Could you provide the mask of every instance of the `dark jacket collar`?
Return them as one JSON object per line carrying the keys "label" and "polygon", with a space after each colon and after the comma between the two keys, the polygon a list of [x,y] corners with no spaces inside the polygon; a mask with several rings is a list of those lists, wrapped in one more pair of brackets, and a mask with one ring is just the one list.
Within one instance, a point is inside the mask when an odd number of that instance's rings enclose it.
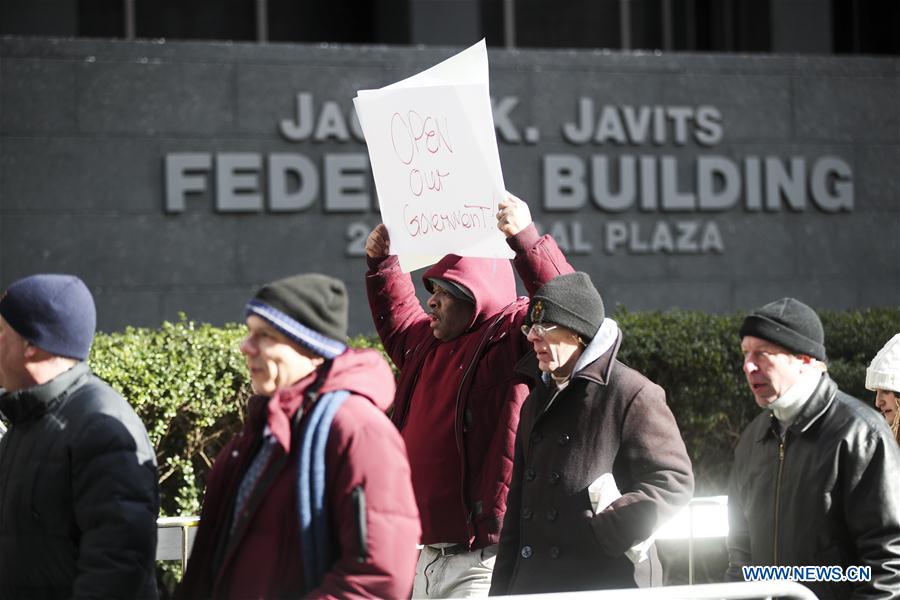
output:
{"label": "dark jacket collar", "polygon": [[532,348],[516,362],[514,369],[515,372],[528,378],[535,382],[541,381],[541,372],[538,366],[538,362],[536,358],[536,354]]}
{"label": "dark jacket collar", "polygon": [[[622,339],[622,334],[620,330],[612,347],[591,363],[574,374],[573,379],[586,379],[602,385],[607,385],[609,380]],[[542,373],[538,367],[538,362],[533,348],[516,363],[515,370],[516,372],[529,378],[536,382],[542,382]]]}
{"label": "dark jacket collar", "polygon": [[12,424],[22,423],[30,419],[37,418],[51,411],[67,394],[80,378],[91,373],[89,366],[86,362],[79,362],[70,369],[45,383],[13,392],[8,392],[0,396],[0,410]]}

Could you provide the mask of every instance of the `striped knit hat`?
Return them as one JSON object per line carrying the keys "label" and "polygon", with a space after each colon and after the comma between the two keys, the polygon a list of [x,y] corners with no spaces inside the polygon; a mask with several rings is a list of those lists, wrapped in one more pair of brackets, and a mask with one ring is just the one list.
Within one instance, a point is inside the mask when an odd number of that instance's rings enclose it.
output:
{"label": "striped knit hat", "polygon": [[262,318],[289,338],[326,359],[331,359],[345,352],[348,326],[348,300],[345,285],[339,280],[322,274],[303,274],[289,277],[264,285],[246,305],[246,316],[255,315]]}

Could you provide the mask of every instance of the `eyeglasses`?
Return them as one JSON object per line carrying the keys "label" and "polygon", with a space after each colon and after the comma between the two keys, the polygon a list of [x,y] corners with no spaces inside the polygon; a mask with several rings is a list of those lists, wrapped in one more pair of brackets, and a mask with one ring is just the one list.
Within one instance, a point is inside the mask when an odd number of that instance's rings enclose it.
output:
{"label": "eyeglasses", "polygon": [[533,324],[531,325],[522,325],[521,330],[523,334],[527,337],[533,332],[537,336],[541,338],[545,338],[549,332],[559,327],[556,325],[545,326],[540,324]]}

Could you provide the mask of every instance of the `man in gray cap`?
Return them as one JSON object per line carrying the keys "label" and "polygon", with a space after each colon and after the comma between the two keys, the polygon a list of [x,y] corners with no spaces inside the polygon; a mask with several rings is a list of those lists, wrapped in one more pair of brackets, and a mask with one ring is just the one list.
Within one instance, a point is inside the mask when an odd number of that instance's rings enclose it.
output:
{"label": "man in gray cap", "polygon": [[0,443],[0,598],[155,598],[156,519],[158,514],[158,486],[155,453],[144,426],[126,400],[92,373],[86,362],[94,335],[96,316],[93,298],[82,280],[70,275],[42,274],[22,279],[10,285],[0,301],[0,386],[6,390],[0,397],[0,409],[11,425]]}
{"label": "man in gray cap", "polygon": [[[827,373],[823,326],[817,314],[807,305],[793,298],[781,298],[748,314],[740,330],[744,374],[757,404],[764,409],[744,431],[736,449],[729,493],[728,579],[738,581],[771,578],[800,580],[821,598],[875,597],[900,599],[900,451],[883,419],[861,401],[840,391]],[[779,571],[759,571],[757,566],[781,566]],[[807,571],[800,567],[825,567]]]}
{"label": "man in gray cap", "polygon": [[601,297],[586,273],[576,272],[557,276],[534,293],[522,330],[535,355],[519,363],[519,367],[537,382],[523,406],[515,442],[515,462],[490,595],[527,594],[641,587],[661,584],[662,569],[651,536],[656,529],[690,500],[694,485],[691,464],[674,417],[666,404],[664,389],[616,359],[623,335],[615,321],[606,317]]}

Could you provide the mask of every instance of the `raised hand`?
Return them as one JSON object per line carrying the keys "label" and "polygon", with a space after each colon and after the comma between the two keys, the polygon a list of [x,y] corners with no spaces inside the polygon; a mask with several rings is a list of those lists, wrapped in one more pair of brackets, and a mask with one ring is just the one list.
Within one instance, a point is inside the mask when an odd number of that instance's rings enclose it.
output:
{"label": "raised hand", "polygon": [[372,231],[367,238],[365,246],[366,255],[370,258],[381,258],[390,255],[390,237],[387,229],[384,224],[378,224]]}
{"label": "raised hand", "polygon": [[532,223],[529,207],[524,201],[513,195],[507,192],[507,197],[499,203],[499,209],[497,213],[498,228],[503,232],[506,237],[511,237],[517,234]]}

